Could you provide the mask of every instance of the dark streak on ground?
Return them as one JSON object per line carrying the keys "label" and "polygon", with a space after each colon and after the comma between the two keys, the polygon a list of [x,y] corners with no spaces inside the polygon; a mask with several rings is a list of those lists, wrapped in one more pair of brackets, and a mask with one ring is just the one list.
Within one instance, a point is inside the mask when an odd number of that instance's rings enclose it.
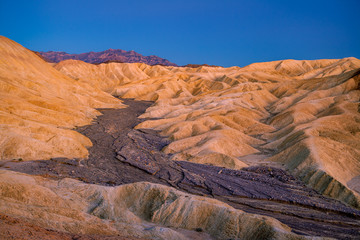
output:
{"label": "dark streak on ground", "polygon": [[293,231],[299,234],[333,237],[341,239],[353,239],[360,235],[360,211],[351,208],[338,201],[323,196],[308,188],[281,169],[265,167],[251,167],[241,170],[232,170],[214,166],[204,165],[187,162],[175,162],[169,160],[169,156],[160,151],[170,141],[160,136],[157,131],[146,129],[138,130],[132,129],[142,121],[136,117],[141,114],[152,104],[151,102],[128,100],[124,99],[124,103],[130,107],[123,109],[101,109],[103,115],[98,117],[93,124],[76,129],[91,139],[94,145],[89,151],[89,159],[85,160],[60,158],[56,159],[24,162],[11,162],[3,166],[15,171],[58,179],[63,178],[74,178],[89,183],[113,186],[142,181],[164,184],[189,193],[216,198],[244,211],[274,217],[291,227]]}

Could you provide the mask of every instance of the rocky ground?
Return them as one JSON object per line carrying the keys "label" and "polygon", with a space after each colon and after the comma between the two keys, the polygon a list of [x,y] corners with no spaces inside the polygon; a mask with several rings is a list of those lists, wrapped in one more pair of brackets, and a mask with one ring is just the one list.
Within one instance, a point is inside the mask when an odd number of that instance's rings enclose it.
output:
{"label": "rocky ground", "polygon": [[[248,212],[271,216],[290,226],[295,233],[299,234],[332,237],[343,239],[353,239],[360,235],[360,211],[353,209],[338,201],[323,196],[309,188],[282,169],[268,166],[253,166],[239,170],[234,170],[213,166],[180,161],[169,161],[170,156],[160,150],[171,142],[167,139],[160,136],[157,131],[146,129],[134,129],[142,120],[138,118],[153,102],[129,100],[124,99],[124,103],[130,107],[123,109],[101,109],[103,115],[94,120],[93,124],[78,128],[77,131],[90,138],[93,143],[93,147],[89,149],[90,154],[89,159],[71,159],[59,158],[50,160],[26,161],[14,161],[8,162],[1,167],[16,171],[58,179],[63,178],[73,178],[89,183],[112,186],[143,181],[164,184],[189,193],[215,198],[225,202],[236,208]],[[17,222],[10,230],[15,228],[25,232],[38,232],[36,227]],[[55,236],[64,236],[63,239],[98,239],[95,237],[80,236],[76,238],[62,233],[52,232]],[[12,225],[13,220],[2,216],[1,227]],[[47,231],[42,229],[39,233]],[[16,238],[16,234],[10,233]],[[108,238],[112,239],[123,239],[121,238]]]}
{"label": "rocky ground", "polygon": [[46,229],[35,225],[29,222],[11,217],[7,216],[3,214],[0,214],[0,239],[7,240],[13,239],[14,240],[31,240],[29,239],[38,240],[38,239],[45,240],[55,240],[59,239],[66,240],[143,240],[138,238],[132,238],[120,236],[114,236],[92,235],[80,235],[61,232],[50,229]]}

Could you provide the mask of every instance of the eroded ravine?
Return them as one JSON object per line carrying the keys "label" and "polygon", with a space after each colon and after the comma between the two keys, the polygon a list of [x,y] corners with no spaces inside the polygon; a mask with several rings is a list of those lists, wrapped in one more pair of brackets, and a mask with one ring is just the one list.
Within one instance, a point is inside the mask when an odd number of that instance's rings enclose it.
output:
{"label": "eroded ravine", "polygon": [[101,109],[103,115],[94,120],[92,125],[86,126],[76,129],[81,133],[90,138],[93,143],[93,147],[89,149],[89,158],[85,160],[73,159],[58,159],[21,162],[9,162],[2,167],[16,171],[53,178],[73,178],[89,183],[105,185],[118,185],[142,181],[165,184],[190,193],[216,198],[244,211],[273,217],[290,226],[295,233],[310,235],[334,237],[342,239],[349,238],[354,238],[360,234],[360,212],[349,207],[338,201],[327,198],[306,187],[282,169],[260,166],[255,166],[240,170],[232,170],[218,167],[187,162],[178,162],[170,161],[169,156],[160,151],[170,141],[162,137],[155,131],[147,129],[137,130],[133,128],[141,122],[137,117],[145,111],[152,103],[151,102],[128,100],[124,99],[124,103],[130,107],[123,109]]}

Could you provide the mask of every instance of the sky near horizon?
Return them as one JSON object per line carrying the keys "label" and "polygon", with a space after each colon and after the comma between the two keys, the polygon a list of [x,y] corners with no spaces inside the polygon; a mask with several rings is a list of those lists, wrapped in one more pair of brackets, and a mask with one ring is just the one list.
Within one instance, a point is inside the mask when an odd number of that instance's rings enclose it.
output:
{"label": "sky near horizon", "polygon": [[314,59],[355,57],[360,58],[360,19],[358,15],[360,0],[304,0],[300,1],[272,0],[243,0],[181,0],[104,0],[100,1],[86,0],[64,0],[60,1],[44,0],[25,1],[15,0],[0,0],[0,34],[11,39],[32,50],[39,51],[64,51],[70,53],[80,53],[92,51],[101,51],[111,48],[115,49],[132,50],[144,55],[157,55],[179,65],[184,65],[189,63],[200,64],[204,63],[225,66],[244,66],[252,63],[285,59]]}

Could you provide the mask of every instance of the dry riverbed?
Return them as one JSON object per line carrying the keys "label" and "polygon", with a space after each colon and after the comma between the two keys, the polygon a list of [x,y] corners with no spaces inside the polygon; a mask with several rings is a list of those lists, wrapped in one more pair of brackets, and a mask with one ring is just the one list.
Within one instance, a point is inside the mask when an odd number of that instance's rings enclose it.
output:
{"label": "dry riverbed", "polygon": [[[214,166],[178,161],[171,161],[169,156],[162,152],[162,148],[171,142],[167,139],[160,136],[158,132],[148,129],[134,129],[143,119],[138,118],[153,102],[123,99],[124,103],[130,107],[123,109],[101,109],[103,115],[94,120],[93,124],[78,128],[77,131],[90,138],[93,143],[93,147],[89,149],[89,159],[70,159],[60,158],[48,160],[28,161],[14,161],[6,163],[2,167],[15,171],[57,179],[66,178],[74,178],[88,183],[112,186],[143,181],[163,184],[190,193],[218,199],[247,212],[271,216],[290,226],[295,233],[299,234],[332,237],[343,239],[353,239],[360,235],[360,211],[347,206],[340,202],[323,196],[307,187],[284,170],[275,167],[258,165],[239,170],[232,170]],[[1,220],[2,226],[7,221]]]}

